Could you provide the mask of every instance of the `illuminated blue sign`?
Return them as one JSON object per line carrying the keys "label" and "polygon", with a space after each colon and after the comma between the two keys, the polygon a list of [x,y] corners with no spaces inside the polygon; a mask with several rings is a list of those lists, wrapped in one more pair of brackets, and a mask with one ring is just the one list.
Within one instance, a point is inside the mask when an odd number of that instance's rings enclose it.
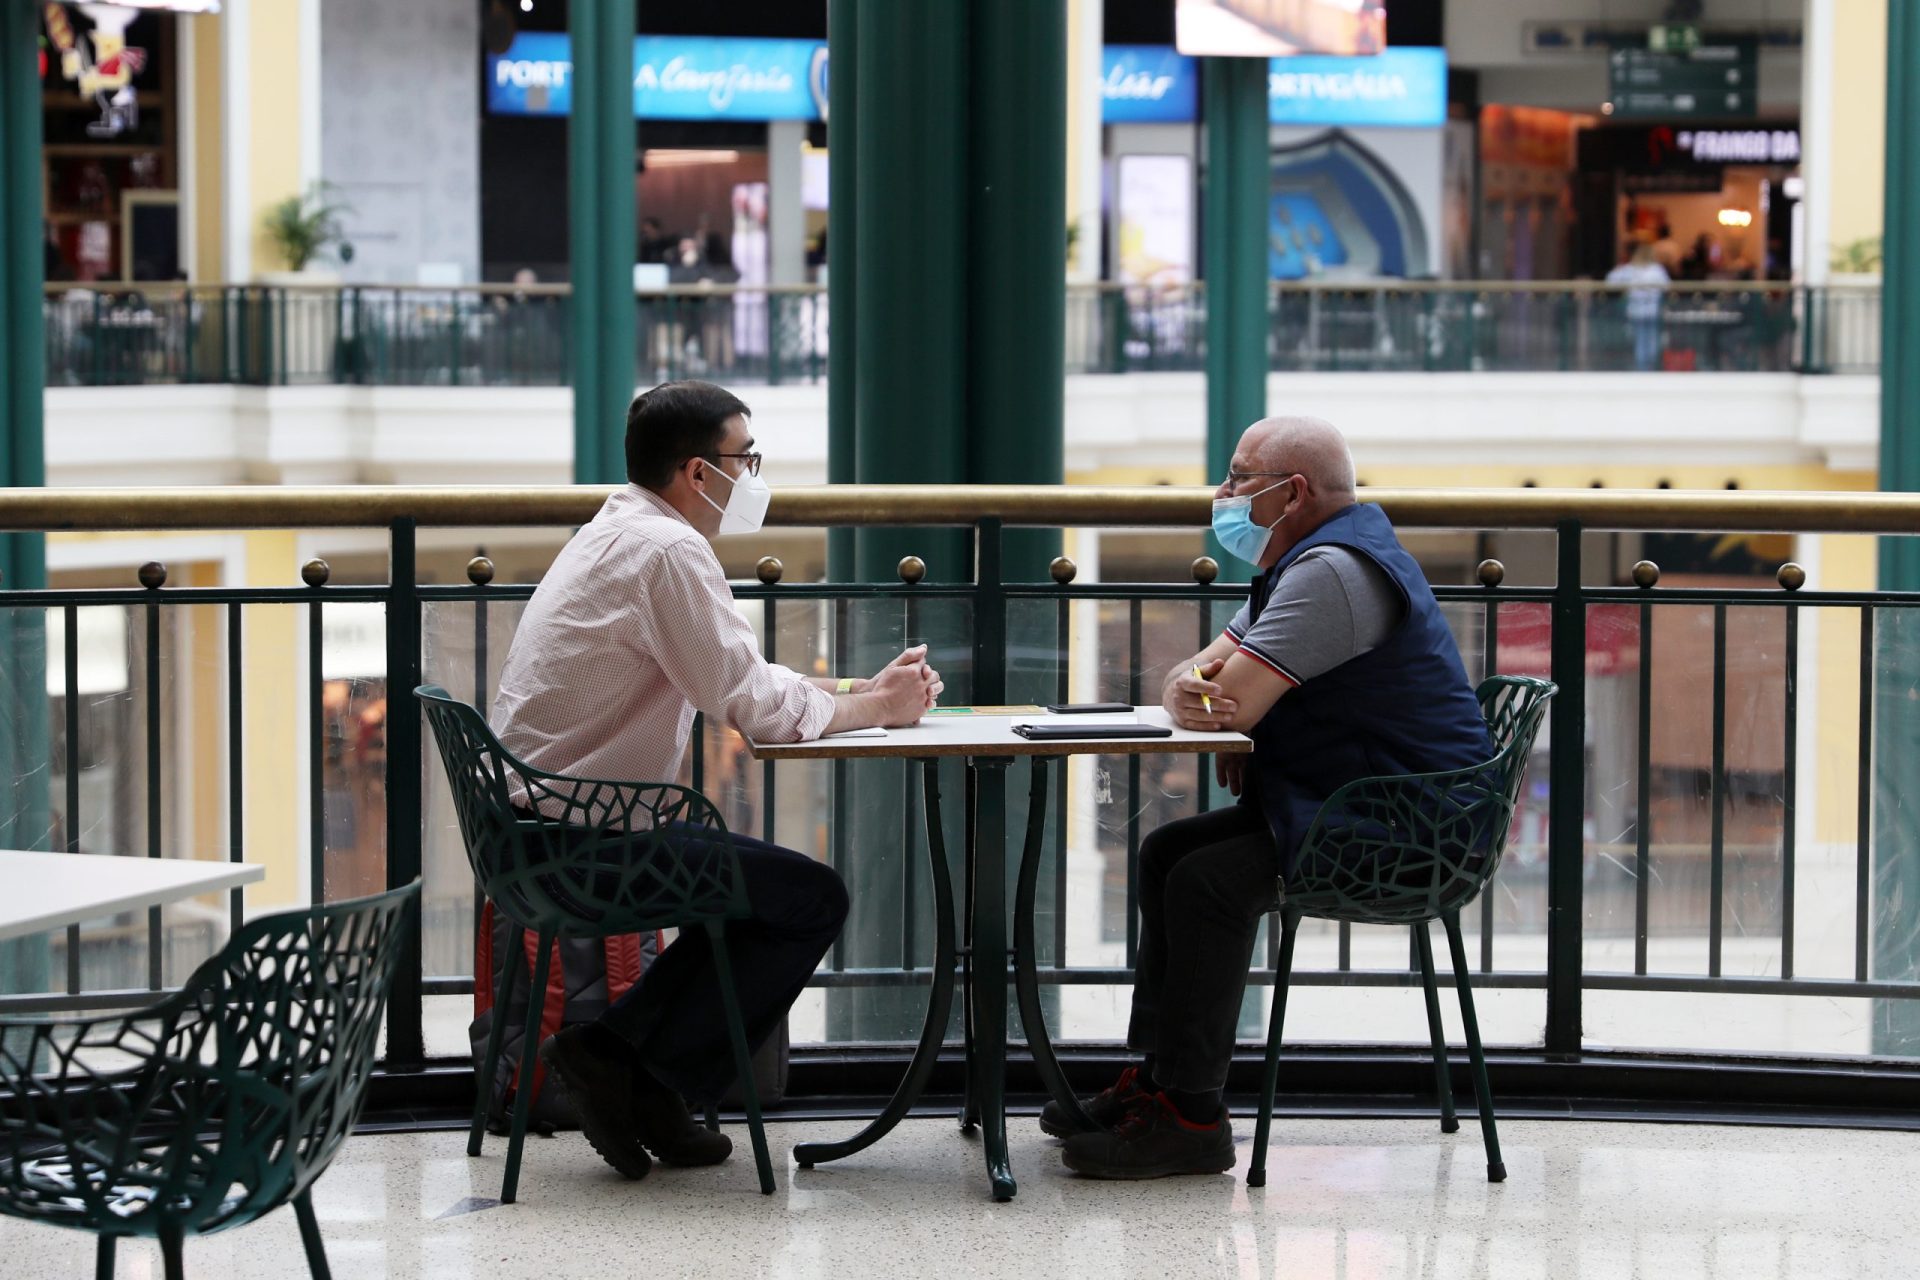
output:
{"label": "illuminated blue sign", "polygon": [[1110,123],[1179,123],[1195,119],[1198,75],[1195,60],[1179,54],[1170,46],[1115,45],[1104,48],[1101,86],[1103,122]]}
{"label": "illuminated blue sign", "polygon": [[[662,37],[643,36],[634,38],[634,112],[638,119],[816,120],[823,118],[827,84],[825,43],[805,40]],[[563,33],[519,33],[505,55],[489,55],[486,65],[488,110],[494,114],[564,116],[570,112],[573,73],[569,37]]]}
{"label": "illuminated blue sign", "polygon": [[1369,125],[1438,127],[1445,122],[1447,107],[1447,63],[1444,49],[1402,46],[1363,58],[1304,55],[1272,59],[1269,77],[1270,121],[1277,124]]}
{"label": "illuminated blue sign", "polygon": [[[1271,59],[1269,74],[1270,121],[1275,124],[1439,127],[1447,117],[1446,52],[1440,48],[1402,47],[1363,57],[1305,55]],[[1180,123],[1195,120],[1199,75],[1198,62],[1166,46],[1109,46],[1104,50],[1102,85],[1104,123]]]}
{"label": "illuminated blue sign", "polygon": [[[812,40],[641,36],[634,40],[634,112],[639,119],[821,120],[827,115],[828,45]],[[1278,124],[1439,126],[1446,117],[1446,56],[1439,48],[1393,48],[1371,57],[1300,56],[1272,59],[1270,71],[1270,120]],[[1102,120],[1107,123],[1182,123],[1197,118],[1199,63],[1167,46],[1114,45],[1104,49],[1101,70]],[[486,58],[487,109],[495,115],[565,116],[570,112],[573,70],[567,34],[522,32],[515,37],[507,53]]]}

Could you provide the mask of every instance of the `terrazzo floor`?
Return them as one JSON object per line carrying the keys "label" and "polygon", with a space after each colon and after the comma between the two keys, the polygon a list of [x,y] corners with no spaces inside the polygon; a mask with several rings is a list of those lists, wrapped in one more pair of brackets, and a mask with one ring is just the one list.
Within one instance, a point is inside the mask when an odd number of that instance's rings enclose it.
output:
{"label": "terrazzo floor", "polygon": [[[1107,1185],[1074,1178],[1030,1117],[1011,1121],[1018,1199],[1002,1206],[988,1201],[977,1140],[960,1137],[947,1119],[908,1120],[890,1139],[846,1162],[801,1173],[786,1156],[794,1141],[850,1133],[851,1122],[771,1125],[779,1190],[758,1196],[742,1128],[735,1158],[717,1171],[659,1169],[639,1184],[619,1181],[575,1134],[529,1141],[519,1204],[495,1205],[505,1140],[490,1137],[485,1157],[468,1160],[454,1131],[352,1138],[314,1193],[336,1280],[611,1277],[1098,1277],[1735,1277],[1910,1277],[1920,1270],[1920,1133],[1512,1121],[1501,1126],[1509,1181],[1489,1186],[1474,1123],[1445,1138],[1432,1121],[1280,1121],[1264,1190],[1244,1185],[1252,1122],[1237,1123],[1241,1160],[1235,1175]],[[293,1214],[285,1209],[250,1227],[187,1244],[188,1277],[295,1280],[306,1275]],[[90,1237],[0,1218],[0,1275],[13,1280],[63,1280],[93,1275]],[[143,1241],[120,1246],[120,1280],[160,1280],[159,1252]]]}

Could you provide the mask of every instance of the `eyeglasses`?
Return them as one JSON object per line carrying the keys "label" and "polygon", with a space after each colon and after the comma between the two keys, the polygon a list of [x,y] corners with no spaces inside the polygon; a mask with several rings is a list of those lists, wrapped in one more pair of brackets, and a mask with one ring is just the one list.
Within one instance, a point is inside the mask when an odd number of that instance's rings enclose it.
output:
{"label": "eyeglasses", "polygon": [[758,452],[746,452],[742,453],[717,453],[711,456],[717,458],[737,458],[746,460],[745,473],[751,476],[758,476],[761,468],[762,454]]}
{"label": "eyeglasses", "polygon": [[1245,480],[1258,477],[1272,477],[1276,476],[1290,478],[1300,473],[1293,471],[1282,472],[1278,471],[1240,471],[1230,470],[1227,475],[1226,484],[1230,487],[1236,487]]}

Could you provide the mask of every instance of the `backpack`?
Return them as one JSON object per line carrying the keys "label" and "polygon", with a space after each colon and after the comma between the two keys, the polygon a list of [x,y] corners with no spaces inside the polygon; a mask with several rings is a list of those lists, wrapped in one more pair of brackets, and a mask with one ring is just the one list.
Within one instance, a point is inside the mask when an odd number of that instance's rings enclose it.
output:
{"label": "backpack", "polygon": [[[537,935],[528,929],[519,948],[513,946],[518,926],[488,900],[484,905],[476,940],[475,973],[488,975],[487,981],[474,983],[474,1017],[468,1030],[478,1078],[491,1084],[487,1126],[496,1133],[507,1133],[518,1080],[530,987],[537,959]],[[661,939],[658,931],[596,939],[558,938],[550,961],[539,1031],[542,1040],[566,1026],[595,1021],[636,983],[660,952]],[[578,1127],[578,1121],[563,1089],[543,1089],[544,1066],[536,1062],[528,1128],[543,1132]],[[483,1061],[493,1018],[503,1012],[507,1018],[499,1060],[490,1074]],[[521,965],[512,998],[504,1012],[492,1006],[500,978],[509,962]]]}

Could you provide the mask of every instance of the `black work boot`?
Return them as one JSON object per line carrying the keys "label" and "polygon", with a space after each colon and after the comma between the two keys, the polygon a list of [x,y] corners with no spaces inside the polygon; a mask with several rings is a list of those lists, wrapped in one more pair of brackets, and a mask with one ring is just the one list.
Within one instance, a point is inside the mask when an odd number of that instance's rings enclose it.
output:
{"label": "black work boot", "polygon": [[1179,1174],[1219,1174],[1231,1169],[1237,1162],[1229,1116],[1224,1107],[1211,1124],[1197,1124],[1182,1118],[1163,1092],[1140,1096],[1131,1110],[1111,1132],[1082,1133],[1069,1138],[1062,1154],[1065,1166],[1087,1177],[1115,1180],[1140,1180]]}
{"label": "black work boot", "polygon": [[637,1143],[641,1144],[663,1163],[678,1166],[703,1166],[717,1164],[728,1158],[733,1147],[727,1134],[707,1129],[695,1121],[679,1093],[658,1080],[637,1062],[632,1070],[631,1093]]}
{"label": "black work boot", "polygon": [[637,1135],[632,1085],[633,1067],[630,1058],[618,1056],[593,1043],[593,1023],[564,1028],[541,1045],[538,1056],[566,1092],[590,1144],[605,1162],[629,1179],[641,1179],[649,1172],[652,1162]]}
{"label": "black work boot", "polygon": [[[1139,1067],[1128,1067],[1122,1071],[1115,1083],[1082,1104],[1088,1116],[1103,1130],[1110,1130],[1123,1119],[1136,1100],[1144,1095],[1140,1080]],[[1059,1102],[1047,1101],[1040,1115],[1039,1126],[1049,1136],[1064,1139],[1072,1138],[1077,1132]]]}

